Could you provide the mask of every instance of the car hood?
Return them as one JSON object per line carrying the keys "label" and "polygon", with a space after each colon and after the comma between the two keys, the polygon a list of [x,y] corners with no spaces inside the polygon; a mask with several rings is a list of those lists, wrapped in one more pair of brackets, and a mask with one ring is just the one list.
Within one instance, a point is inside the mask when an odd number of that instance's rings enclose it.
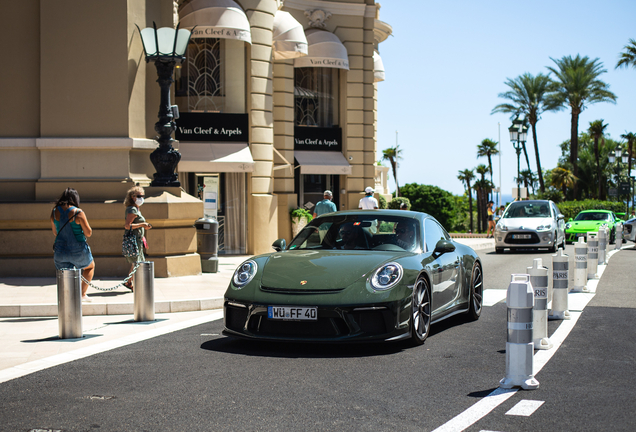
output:
{"label": "car hood", "polygon": [[409,253],[384,252],[376,251],[332,251],[291,250],[271,254],[262,271],[261,282],[262,287],[304,291],[323,291],[344,289],[380,266],[384,263],[392,261],[400,257],[413,255]]}
{"label": "car hood", "polygon": [[606,221],[572,221],[567,223],[570,224],[570,229],[576,229],[595,230],[599,227],[604,224],[610,224]]}
{"label": "car hood", "polygon": [[540,226],[549,224],[554,225],[553,219],[548,217],[549,218],[507,218],[500,221],[500,223],[513,230],[516,229],[535,229]]}

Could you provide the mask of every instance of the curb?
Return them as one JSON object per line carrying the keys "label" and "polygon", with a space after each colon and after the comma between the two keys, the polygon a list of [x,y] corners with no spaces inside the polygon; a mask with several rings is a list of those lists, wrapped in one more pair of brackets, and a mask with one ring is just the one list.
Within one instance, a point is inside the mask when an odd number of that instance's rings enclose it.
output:
{"label": "curb", "polygon": [[[205,299],[162,301],[155,302],[155,313],[166,313],[199,311],[219,309],[223,308],[224,298],[222,297]],[[29,305],[0,305],[0,318],[19,317],[58,317],[58,304],[31,304]],[[134,303],[82,303],[82,316],[107,315],[121,315],[134,314]]]}

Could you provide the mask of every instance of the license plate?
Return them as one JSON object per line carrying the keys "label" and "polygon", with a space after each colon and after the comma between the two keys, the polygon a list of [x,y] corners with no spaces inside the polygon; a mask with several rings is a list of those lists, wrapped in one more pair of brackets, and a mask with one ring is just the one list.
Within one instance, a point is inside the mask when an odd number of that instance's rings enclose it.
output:
{"label": "license plate", "polygon": [[317,320],[317,307],[272,306],[268,306],[268,318],[274,320]]}
{"label": "license plate", "polygon": [[514,239],[531,239],[531,235],[529,234],[513,234],[512,237]]}

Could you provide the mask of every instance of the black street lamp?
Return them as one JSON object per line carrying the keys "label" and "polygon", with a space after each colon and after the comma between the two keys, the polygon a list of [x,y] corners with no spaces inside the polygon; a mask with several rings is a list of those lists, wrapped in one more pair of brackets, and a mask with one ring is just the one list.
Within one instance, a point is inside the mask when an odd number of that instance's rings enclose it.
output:
{"label": "black street lamp", "polygon": [[527,133],[528,127],[524,125],[524,122],[516,117],[513,121],[509,129],[510,136],[510,140],[512,143],[516,153],[517,157],[517,200],[521,199],[520,198],[520,156],[523,146],[527,139]]}
{"label": "black street lamp", "polygon": [[160,135],[154,139],[160,144],[150,155],[150,159],[156,170],[151,186],[176,187],[181,186],[175,171],[182,155],[172,147],[174,140],[171,135],[177,129],[174,120],[178,118],[178,111],[177,106],[172,106],[170,99],[170,88],[173,82],[173,74],[176,61],[182,62],[185,58],[184,54],[191,36],[191,31],[184,29],[165,27],[158,29],[153,21],[153,28],[139,29],[147,62],[154,61],[157,71],[159,84],[161,91],[160,107],[158,115],[159,120],[155,125],[155,131]]}
{"label": "black street lamp", "polygon": [[[611,164],[616,163],[616,170],[615,168],[616,175],[617,197],[625,195],[624,186],[621,182],[621,178],[620,174],[621,170],[621,162],[624,164],[628,164],[629,160],[629,155],[627,152],[623,154],[621,147],[617,146],[615,149],[613,155],[611,152],[608,156],[609,161]],[[629,189],[629,182],[627,186]]]}

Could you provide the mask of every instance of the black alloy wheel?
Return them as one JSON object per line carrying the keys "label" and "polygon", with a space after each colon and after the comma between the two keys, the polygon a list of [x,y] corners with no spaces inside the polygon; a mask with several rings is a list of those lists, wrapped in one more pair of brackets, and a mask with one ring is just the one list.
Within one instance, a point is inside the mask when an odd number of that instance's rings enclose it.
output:
{"label": "black alloy wheel", "polygon": [[481,314],[483,306],[483,276],[480,264],[475,262],[472,273],[469,297],[469,309],[467,313],[469,320],[473,321],[478,320]]}
{"label": "black alloy wheel", "polygon": [[429,334],[431,321],[431,304],[430,289],[428,281],[424,277],[420,277],[417,281],[413,289],[411,327],[411,340],[415,345],[419,345],[423,344]]}

